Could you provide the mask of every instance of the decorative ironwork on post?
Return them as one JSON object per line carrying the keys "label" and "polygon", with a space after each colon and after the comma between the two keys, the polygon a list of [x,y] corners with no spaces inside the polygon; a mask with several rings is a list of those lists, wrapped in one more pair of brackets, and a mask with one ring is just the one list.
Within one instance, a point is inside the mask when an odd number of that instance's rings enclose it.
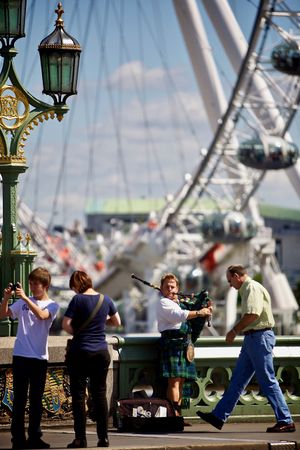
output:
{"label": "decorative ironwork on post", "polygon": [[[39,47],[44,85],[43,92],[51,96],[54,101],[54,106],[43,102],[31,95],[22,85],[14,69],[13,59],[18,52],[14,47],[16,40],[25,36],[26,0],[1,0],[0,5],[0,55],[3,59],[3,64],[0,76],[0,173],[2,177],[3,191],[3,211],[2,242],[0,274],[0,288],[2,293],[5,286],[10,282],[20,281],[25,290],[29,295],[28,276],[36,253],[30,247],[31,236],[25,237],[26,245],[22,243],[23,239],[18,228],[17,211],[17,188],[19,174],[24,173],[27,169],[24,149],[28,136],[35,126],[49,118],[56,118],[60,121],[69,108],[66,104],[67,97],[76,93],[80,51],[80,44],[64,30],[62,16],[63,11],[62,4],[59,3],[56,12],[58,16],[55,31],[42,41]],[[9,336],[12,332],[9,321],[1,321],[0,326],[0,335]],[[43,73],[47,73],[46,80]]]}

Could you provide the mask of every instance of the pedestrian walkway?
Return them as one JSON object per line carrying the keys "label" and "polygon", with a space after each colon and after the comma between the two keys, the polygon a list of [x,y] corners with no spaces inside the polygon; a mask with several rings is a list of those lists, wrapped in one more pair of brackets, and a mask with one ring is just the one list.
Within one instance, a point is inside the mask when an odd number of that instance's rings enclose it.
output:
{"label": "pedestrian walkway", "polygon": [[[300,450],[300,421],[296,422],[297,431],[293,433],[286,433],[278,434],[265,432],[267,427],[273,425],[272,423],[229,423],[225,425],[222,431],[217,431],[208,424],[200,423],[200,421],[192,423],[192,426],[185,428],[184,432],[171,434],[144,434],[120,433],[113,429],[109,430],[110,449],[153,450],[245,450]],[[65,449],[69,443],[73,440],[74,436],[72,427],[47,427],[43,426],[43,440],[51,444],[51,448],[60,449]],[[11,448],[10,433],[8,429],[0,431],[0,449]],[[95,448],[97,444],[97,438],[94,425],[89,425],[88,430],[87,439],[89,448]]]}

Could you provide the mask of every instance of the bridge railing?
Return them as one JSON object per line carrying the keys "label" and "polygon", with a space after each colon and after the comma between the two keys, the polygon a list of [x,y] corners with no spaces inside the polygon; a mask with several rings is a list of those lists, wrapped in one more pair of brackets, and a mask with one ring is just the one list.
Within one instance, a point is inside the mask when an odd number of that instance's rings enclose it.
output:
{"label": "bridge railing", "polygon": [[[117,399],[130,397],[135,391],[143,391],[156,397],[165,396],[165,384],[160,375],[159,362],[159,336],[135,335],[133,336],[108,336],[108,341],[111,358],[107,386],[107,396],[111,417],[115,412]],[[195,418],[197,410],[210,411],[221,397],[230,380],[243,337],[237,338],[233,344],[229,346],[225,342],[224,337],[202,337],[196,342],[195,355],[198,377],[192,386],[192,395],[188,406],[183,411],[184,417]],[[43,420],[57,422],[72,418],[68,375],[64,362],[67,336],[50,336],[49,341],[49,350],[50,356],[46,387],[43,400],[44,410]],[[274,351],[274,362],[276,375],[284,394],[293,417],[300,416],[300,337],[279,336]],[[231,416],[231,421],[254,421],[267,420],[274,417],[273,411],[267,401],[263,396],[254,377],[245,390]],[[9,424],[13,402],[12,375],[11,366],[14,337],[1,337],[0,345],[0,424]]]}

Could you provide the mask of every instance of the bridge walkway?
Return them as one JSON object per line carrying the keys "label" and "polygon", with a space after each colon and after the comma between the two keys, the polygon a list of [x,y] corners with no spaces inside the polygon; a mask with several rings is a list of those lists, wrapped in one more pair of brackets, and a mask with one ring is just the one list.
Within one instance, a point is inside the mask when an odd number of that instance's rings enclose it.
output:
{"label": "bridge walkway", "polygon": [[[133,450],[223,450],[300,450],[300,420],[297,419],[296,426],[297,430],[293,433],[265,433],[266,427],[274,425],[271,423],[229,423],[224,426],[222,431],[216,430],[208,424],[193,421],[189,427],[186,427],[182,433],[166,434],[144,434],[122,433],[117,432],[116,429],[110,428],[109,432],[110,448],[114,449]],[[51,448],[58,449],[65,449],[74,437],[73,430],[71,425],[63,426],[43,425],[43,439],[51,444]],[[0,449],[4,449],[11,448],[9,428],[0,428]],[[97,438],[95,430],[95,425],[88,425],[88,433],[87,437],[89,449],[97,448]]]}

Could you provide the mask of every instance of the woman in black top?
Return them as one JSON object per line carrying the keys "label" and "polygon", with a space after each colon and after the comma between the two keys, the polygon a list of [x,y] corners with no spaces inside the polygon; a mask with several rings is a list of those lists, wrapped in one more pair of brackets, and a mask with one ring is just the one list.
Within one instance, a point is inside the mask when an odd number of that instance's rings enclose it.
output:
{"label": "woman in black top", "polygon": [[[62,324],[63,329],[73,337],[67,359],[67,366],[69,373],[74,423],[75,439],[66,447],[71,448],[87,448],[85,398],[88,378],[90,385],[90,391],[94,404],[97,427],[98,447],[108,447],[109,443],[107,434],[108,418],[108,409],[106,395],[106,381],[110,359],[105,334],[105,325],[120,326],[121,322],[120,317],[112,300],[106,294],[100,308],[93,317],[93,313],[101,295],[93,289],[91,278],[84,271],[75,271],[70,278],[69,286],[76,294],[72,299],[65,314]],[[82,329],[82,326],[91,316],[92,318]]]}

